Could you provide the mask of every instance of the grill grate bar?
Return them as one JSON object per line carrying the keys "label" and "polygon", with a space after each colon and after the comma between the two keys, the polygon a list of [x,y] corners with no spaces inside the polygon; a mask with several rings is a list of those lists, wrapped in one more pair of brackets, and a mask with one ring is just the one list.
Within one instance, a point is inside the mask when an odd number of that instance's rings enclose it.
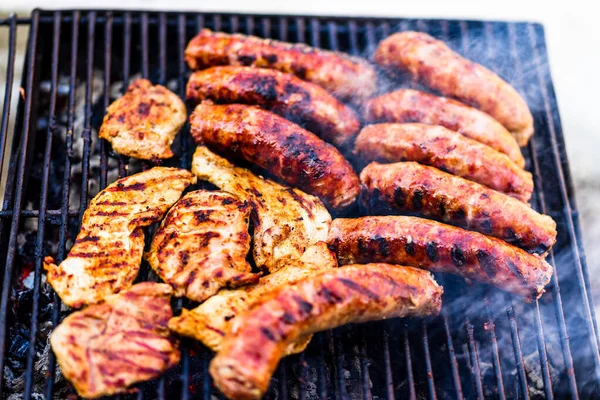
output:
{"label": "grill grate bar", "polygon": [[32,112],[33,85],[36,65],[34,57],[31,57],[36,51],[39,20],[39,12],[35,10],[32,14],[32,22],[29,36],[27,64],[23,120],[16,175],[16,186],[14,196],[14,208],[16,211],[11,222],[7,253],[4,268],[4,274],[2,284],[2,290],[0,302],[0,393],[3,393],[4,375],[4,369],[6,354],[7,316],[10,299],[11,277],[12,279],[17,243],[17,236],[19,229],[19,214],[23,197],[23,189],[25,181],[25,174],[30,124]]}
{"label": "grill grate bar", "polygon": [[406,367],[407,371],[407,377],[409,389],[409,400],[416,400],[416,395],[412,362],[410,347],[410,344],[407,331],[404,329],[403,336],[403,341]]}
{"label": "grill grate bar", "polygon": [[158,39],[159,45],[159,60],[160,64],[159,71],[158,83],[162,85],[166,85],[167,63],[167,51],[166,47],[167,35],[167,17],[165,13],[161,13],[159,17],[159,35]]}
{"label": "grill grate bar", "polygon": [[394,386],[391,367],[391,361],[389,347],[389,340],[387,331],[384,331],[382,337],[383,335],[383,350],[384,354],[383,355],[384,359],[385,371],[385,376],[387,395],[387,400],[394,400],[395,398],[394,390]]}
{"label": "grill grate bar", "polygon": [[458,399],[464,399],[462,388],[458,367],[458,363],[456,357],[452,336],[451,336],[448,318],[444,310],[442,310],[440,315],[442,319],[447,342],[447,347],[451,366],[453,381],[456,397]]}
{"label": "grill grate bar", "polygon": [[[109,12],[105,23],[104,50],[104,65],[103,110],[107,109],[110,103],[111,62],[112,56],[113,17],[111,12]],[[103,139],[99,139],[100,145],[100,166],[101,168],[99,184],[99,190],[103,190],[107,186],[108,163],[108,142]]]}
{"label": "grill grate bar", "polygon": [[141,62],[141,73],[143,78],[149,79],[149,47],[148,40],[149,42],[148,23],[148,13],[142,13],[140,28],[141,40],[141,49],[142,53]]}
{"label": "grill grate bar", "polygon": [[429,341],[428,337],[427,324],[425,320],[423,320],[421,325],[423,334],[423,349],[425,357],[425,364],[427,377],[427,381],[429,394],[429,398],[432,400],[437,400],[437,395],[435,389],[436,388],[434,379],[430,353]]}
{"label": "grill grate bar", "polygon": [[0,124],[0,178],[3,174],[3,168],[5,156],[8,127],[12,96],[12,92],[14,73],[15,56],[16,52],[17,21],[17,17],[13,13],[6,22],[9,26],[8,55],[6,61],[6,77],[5,90],[2,114],[2,118]]}

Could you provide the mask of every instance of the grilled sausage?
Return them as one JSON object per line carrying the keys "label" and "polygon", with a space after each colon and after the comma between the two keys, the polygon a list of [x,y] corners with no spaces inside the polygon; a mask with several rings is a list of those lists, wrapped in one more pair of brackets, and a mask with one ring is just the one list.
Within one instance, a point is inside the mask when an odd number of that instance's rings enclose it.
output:
{"label": "grilled sausage", "polygon": [[219,152],[242,158],[259,166],[281,181],[301,189],[320,198],[327,205],[335,210],[342,210],[354,202],[360,191],[358,177],[346,159],[332,146],[326,143],[313,134],[275,114],[257,107],[234,104],[230,105],[213,105],[204,103],[197,106],[190,120],[192,135],[198,143],[203,143]]}
{"label": "grilled sausage", "polygon": [[221,65],[236,65],[275,69],[284,72],[293,74],[304,80],[317,84],[344,101],[354,100],[358,102],[372,96],[376,92],[377,80],[375,69],[365,60],[342,53],[323,50],[310,47],[303,44],[294,44],[238,34],[230,34],[203,29],[189,43],[185,51],[185,58],[190,68],[194,70]]}
{"label": "grilled sausage", "polygon": [[451,99],[437,96],[411,89],[401,89],[366,101],[364,112],[364,119],[370,123],[385,122],[396,122],[400,123],[417,122],[433,125],[440,125],[491,147],[498,151],[507,154],[519,167],[523,168],[526,162],[514,137],[498,122],[486,113]]}
{"label": "grilled sausage", "polygon": [[415,123],[405,124],[383,124],[369,125],[362,129],[355,143],[355,152],[365,162],[377,161],[382,162],[414,161],[440,169],[484,185],[507,194],[524,202],[529,200],[533,191],[533,180],[530,173],[520,168],[505,155],[487,146],[442,127]]}
{"label": "grilled sausage", "polygon": [[235,66],[222,66],[194,72],[187,83],[187,98],[199,102],[203,100],[212,100],[218,103],[238,103],[258,105],[298,124],[340,148],[352,140],[360,128],[359,120],[354,112],[336,99],[320,86],[302,80],[293,75],[269,69]]}
{"label": "grilled sausage", "polygon": [[446,95],[456,98],[489,114],[508,129],[513,135],[520,146],[525,146],[534,131],[532,115],[525,101],[516,90],[494,73],[481,65],[466,59],[454,52],[444,43],[424,33],[408,31],[394,34],[382,41],[377,48],[374,58],[376,63],[387,69],[407,71],[415,78]]}
{"label": "grilled sausage", "polygon": [[522,296],[529,300],[540,297],[552,274],[552,267],[541,258],[497,239],[427,219],[403,216],[379,216],[348,219],[334,219],[327,242],[337,255],[340,265],[357,263],[380,262],[413,266],[437,272],[451,273],[476,281],[484,282]]}
{"label": "grilled sausage", "polygon": [[367,214],[406,212],[420,214],[441,221],[496,237],[532,253],[543,254],[556,242],[556,223],[548,216],[539,214],[527,205],[513,198],[479,184],[446,173],[432,167],[423,166],[413,162],[402,162],[393,164],[370,163],[360,174],[362,189],[360,197],[360,204]]}
{"label": "grilled sausage", "polygon": [[222,348],[210,364],[210,371],[216,386],[230,399],[259,399],[267,389],[272,375],[289,343],[306,334],[333,328],[349,323],[397,317],[436,315],[440,312],[442,289],[429,273],[408,267],[395,267],[384,264],[356,265],[325,271],[265,296],[260,303],[234,321],[231,332],[223,341]]}

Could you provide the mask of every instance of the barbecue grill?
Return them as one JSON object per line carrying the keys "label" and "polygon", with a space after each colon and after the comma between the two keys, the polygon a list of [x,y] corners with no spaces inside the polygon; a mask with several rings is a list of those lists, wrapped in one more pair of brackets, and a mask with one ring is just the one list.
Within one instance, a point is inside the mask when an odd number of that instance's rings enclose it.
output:
{"label": "barbecue grill", "polygon": [[[443,314],[423,320],[392,320],[349,326],[316,335],[305,353],[283,359],[266,397],[286,399],[427,398],[589,398],[600,392],[600,365],[599,340],[561,125],[548,65],[543,26],[531,23],[215,14],[96,11],[34,11],[30,17],[0,19],[0,29],[8,31],[7,79],[0,128],[1,166],[8,157],[5,195],[0,213],[0,265],[3,269],[0,314],[0,391],[1,398],[65,398],[76,393],[60,375],[47,336],[68,312],[46,283],[41,264],[45,255],[56,255],[59,262],[66,257],[89,199],[114,179],[152,166],[113,155],[107,142],[96,140],[105,107],[138,75],[167,86],[183,97],[189,72],[183,60],[184,46],[201,27],[298,42],[368,57],[379,40],[398,30],[421,30],[447,41],[452,48],[496,71],[523,93],[534,114],[536,134],[524,152],[536,183],[531,205],[556,220],[559,240],[547,258],[556,271],[542,299],[527,305],[519,298],[484,285],[471,285],[449,275],[437,277],[445,289]],[[184,340],[181,364],[157,380],[138,385],[134,398],[219,398],[208,374],[209,351],[196,344]],[[30,28],[20,98],[11,97],[15,64],[17,29],[25,25]],[[165,164],[189,168],[194,147],[187,124],[173,147],[177,155]],[[16,119],[12,146],[6,146],[10,117]],[[143,265],[141,279],[157,279]],[[9,115],[10,104],[19,101],[16,116]],[[174,300],[176,314],[187,302]]]}

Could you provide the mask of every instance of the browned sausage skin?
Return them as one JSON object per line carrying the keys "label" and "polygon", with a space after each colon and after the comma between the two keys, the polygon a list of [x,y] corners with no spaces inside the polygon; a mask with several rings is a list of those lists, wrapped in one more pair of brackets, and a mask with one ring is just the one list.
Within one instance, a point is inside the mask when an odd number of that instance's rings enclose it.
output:
{"label": "browned sausage skin", "polygon": [[550,280],[553,269],[544,259],[492,237],[422,218],[402,216],[378,216],[348,219],[340,218],[333,221],[329,234],[328,241],[331,249],[336,252],[340,265],[357,263],[382,262],[393,264],[408,265],[433,271],[455,274],[476,281],[484,282],[521,296],[528,300],[539,298]]}
{"label": "browned sausage skin", "polygon": [[432,167],[424,166],[411,161],[391,164],[370,163],[360,174],[362,189],[360,197],[360,204],[365,213],[371,215],[404,212],[419,214],[447,223],[496,237],[532,253],[543,254],[556,242],[556,223],[548,216],[540,214],[527,205],[511,197],[471,181],[451,175]]}
{"label": "browned sausage skin", "polygon": [[228,105],[215,105],[204,103],[197,106],[190,119],[192,135],[198,143],[204,143],[218,152],[242,158],[259,166],[283,182],[301,189],[318,197],[334,210],[342,210],[354,203],[360,191],[358,177],[346,159],[331,145],[326,143],[316,136],[293,123],[275,114],[257,107],[236,104]]}
{"label": "browned sausage skin", "polygon": [[373,161],[386,162],[413,161],[432,166],[503,192],[524,202],[529,200],[533,191],[533,181],[531,173],[520,168],[506,155],[478,142],[442,127],[415,123],[397,124],[388,123],[365,126],[360,132],[355,143],[355,152],[360,159],[366,163]]}
{"label": "browned sausage skin", "polygon": [[238,34],[230,34],[203,29],[189,43],[185,51],[185,59],[192,70],[221,65],[238,65],[273,69],[293,74],[304,80],[317,84],[342,100],[359,102],[370,97],[376,92],[377,80],[375,69],[365,60],[342,53],[323,50],[310,47],[303,44],[294,44]]}
{"label": "browned sausage skin", "polygon": [[366,121],[371,123],[386,122],[396,122],[400,123],[417,122],[433,125],[440,125],[493,148],[508,155],[519,167],[524,168],[525,162],[518,144],[513,136],[497,121],[488,114],[454,100],[410,89],[403,89],[385,94],[367,101],[364,110],[364,117]]}
{"label": "browned sausage skin", "polygon": [[303,335],[337,327],[344,324],[396,317],[437,315],[441,307],[442,287],[437,284],[430,273],[409,267],[393,266],[385,264],[369,264],[348,266],[323,272],[269,294],[249,311],[235,319],[230,334],[225,337],[222,347],[210,364],[210,372],[218,388],[230,399],[259,399],[267,390],[270,379],[289,344]]}
{"label": "browned sausage skin", "polygon": [[490,70],[459,55],[453,51],[444,43],[424,33],[408,31],[391,35],[379,44],[374,57],[375,62],[387,69],[408,71],[413,77],[448,96],[456,98],[489,114],[509,130],[521,146],[525,146],[534,131],[533,118],[527,104],[515,89]]}
{"label": "browned sausage skin", "polygon": [[192,74],[187,85],[187,98],[199,102],[203,100],[212,100],[218,103],[240,103],[260,106],[300,125],[336,146],[341,147],[350,142],[358,132],[360,125],[358,118],[354,112],[336,99],[320,86],[302,80],[293,75],[269,69],[235,66],[223,66],[209,68]]}

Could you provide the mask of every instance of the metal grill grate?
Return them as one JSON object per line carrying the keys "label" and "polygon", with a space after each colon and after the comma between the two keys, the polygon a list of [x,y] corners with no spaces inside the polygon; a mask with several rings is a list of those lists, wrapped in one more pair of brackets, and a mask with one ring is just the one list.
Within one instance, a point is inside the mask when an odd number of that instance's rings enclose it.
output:
{"label": "metal grill grate", "polygon": [[[0,20],[0,30],[8,31],[7,77],[0,130],[1,166],[9,158],[4,200],[0,212],[0,258],[3,271],[0,316],[0,394],[23,393],[26,400],[39,393],[48,398],[63,398],[74,391],[58,375],[52,351],[48,352],[47,335],[65,314],[58,298],[44,282],[41,262],[45,254],[56,254],[58,262],[65,258],[89,199],[114,179],[152,166],[148,163],[136,163],[113,155],[108,144],[95,138],[105,107],[138,75],[168,86],[183,97],[188,73],[182,54],[189,39],[202,27],[299,42],[369,56],[379,40],[397,30],[418,29],[448,41],[451,47],[497,72],[524,94],[534,114],[536,134],[525,152],[528,169],[534,174],[536,189],[531,204],[557,221],[559,237],[547,260],[557,268],[547,293],[531,305],[513,296],[481,285],[469,286],[454,277],[438,277],[446,289],[442,316],[421,321],[394,320],[346,327],[317,335],[305,353],[283,360],[267,396],[273,398],[492,398],[591,397],[600,390],[600,366],[599,343],[562,132],[548,64],[543,29],[539,24],[467,21],[419,20],[93,11],[34,11],[30,17]],[[209,351],[185,341],[181,365],[156,381],[141,385],[137,398],[209,398],[216,393],[207,374]],[[21,99],[11,98],[15,64],[17,26],[30,26]],[[187,125],[178,137],[173,165],[190,168],[193,145]],[[19,100],[12,146],[7,147],[10,103]],[[180,301],[175,304],[177,313],[184,304]]]}

